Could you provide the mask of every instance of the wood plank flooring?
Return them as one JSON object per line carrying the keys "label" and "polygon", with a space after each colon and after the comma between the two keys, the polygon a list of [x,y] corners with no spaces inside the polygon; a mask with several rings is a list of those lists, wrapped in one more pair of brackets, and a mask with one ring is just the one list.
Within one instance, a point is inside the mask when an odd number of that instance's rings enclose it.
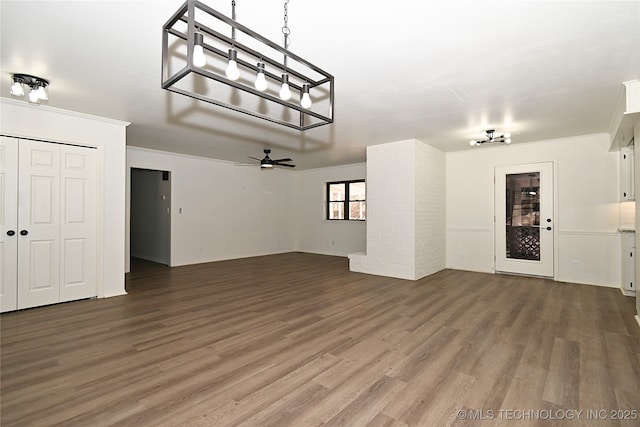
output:
{"label": "wood plank flooring", "polygon": [[446,270],[415,282],[349,272],[345,258],[298,253],[292,253],[173,268],[137,261],[127,279],[128,296],[80,301],[1,315],[1,426],[336,426],[557,425],[639,426],[640,418],[640,328],[634,320],[634,301],[615,289],[563,283],[541,279]]}

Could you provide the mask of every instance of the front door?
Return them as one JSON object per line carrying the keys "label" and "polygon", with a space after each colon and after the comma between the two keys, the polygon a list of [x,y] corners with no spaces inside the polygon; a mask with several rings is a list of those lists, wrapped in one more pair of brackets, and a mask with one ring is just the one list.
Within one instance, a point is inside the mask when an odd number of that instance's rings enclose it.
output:
{"label": "front door", "polygon": [[519,274],[554,277],[554,249],[553,166],[552,162],[495,167],[495,223],[496,271]]}

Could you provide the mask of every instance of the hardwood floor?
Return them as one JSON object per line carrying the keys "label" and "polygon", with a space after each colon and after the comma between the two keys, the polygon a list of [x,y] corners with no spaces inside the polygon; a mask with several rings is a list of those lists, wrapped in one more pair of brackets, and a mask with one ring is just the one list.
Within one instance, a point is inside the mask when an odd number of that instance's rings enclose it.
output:
{"label": "hardwood floor", "polygon": [[72,302],[1,315],[1,425],[5,426],[201,426],[432,426],[455,425],[640,425],[640,328],[634,319],[634,301],[615,289],[554,282],[542,279],[446,270],[415,282],[349,272],[346,258],[293,253],[173,268],[137,261],[127,279],[128,296]]}

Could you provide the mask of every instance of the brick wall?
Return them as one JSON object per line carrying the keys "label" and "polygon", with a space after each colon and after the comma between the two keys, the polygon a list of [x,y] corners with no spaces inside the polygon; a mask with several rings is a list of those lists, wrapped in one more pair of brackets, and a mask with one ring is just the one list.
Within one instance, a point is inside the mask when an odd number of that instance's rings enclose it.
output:
{"label": "brick wall", "polygon": [[446,219],[445,196],[445,153],[419,141],[416,145],[415,190],[416,195],[415,210],[415,279],[432,274],[445,268],[446,262]]}
{"label": "brick wall", "polygon": [[367,147],[367,235],[366,254],[350,254],[350,267],[355,271],[414,280],[444,268],[445,262],[445,195],[445,154],[419,140],[408,140]]}

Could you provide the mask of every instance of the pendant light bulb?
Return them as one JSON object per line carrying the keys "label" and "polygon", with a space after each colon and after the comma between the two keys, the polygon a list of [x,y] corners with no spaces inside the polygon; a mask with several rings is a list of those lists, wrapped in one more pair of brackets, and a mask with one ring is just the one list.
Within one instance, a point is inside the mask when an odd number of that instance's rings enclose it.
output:
{"label": "pendant light bulb", "polygon": [[469,142],[470,146],[475,146],[477,143],[477,141],[473,140],[472,140]]}
{"label": "pendant light bulb", "polygon": [[255,83],[254,85],[256,89],[260,91],[264,91],[266,90],[268,85],[266,79],[264,72],[265,70],[265,64],[261,62],[260,61],[257,65],[257,73]]}
{"label": "pendant light bulb", "polygon": [[311,107],[312,103],[309,92],[310,85],[308,83],[304,83],[306,84],[303,84],[303,93],[301,99],[300,104],[303,108],[308,109]]}
{"label": "pendant light bulb", "polygon": [[291,93],[288,82],[288,74],[283,74],[282,77],[282,84],[281,88],[279,92],[279,95],[282,100],[287,101],[291,98]]}
{"label": "pendant light bulb", "polygon": [[20,97],[25,95],[24,94],[24,89],[21,82],[14,78],[14,82],[10,89],[10,91],[11,95]]}
{"label": "pendant light bulb", "polygon": [[203,43],[203,33],[195,33],[194,37],[193,60],[193,65],[197,67],[204,67],[206,64],[206,57],[204,52]]}
{"label": "pendant light bulb", "polygon": [[237,58],[237,51],[234,49],[229,49],[229,59],[226,71],[226,76],[231,80],[237,80],[240,74],[238,69],[236,60]]}

